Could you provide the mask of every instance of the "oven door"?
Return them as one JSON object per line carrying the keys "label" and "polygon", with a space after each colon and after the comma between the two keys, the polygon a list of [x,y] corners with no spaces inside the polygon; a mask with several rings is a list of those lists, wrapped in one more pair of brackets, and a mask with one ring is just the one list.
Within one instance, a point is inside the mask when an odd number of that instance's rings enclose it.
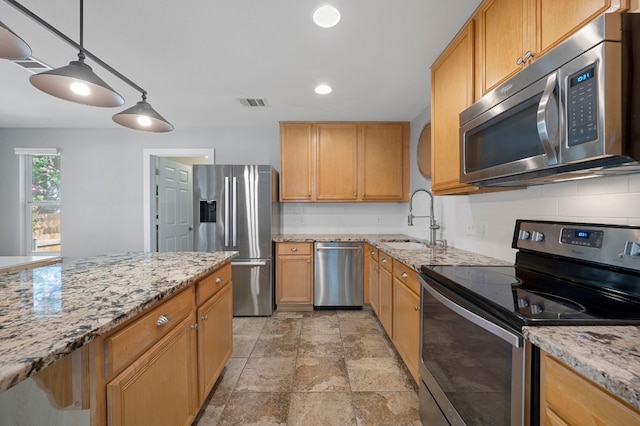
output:
{"label": "oven door", "polygon": [[421,301],[423,314],[421,323],[420,410],[422,423],[436,425],[448,423],[454,425],[522,425],[529,424],[529,371],[524,339],[521,334],[499,325],[473,312],[469,308],[453,301],[455,297],[441,285],[423,275],[419,278],[422,284]]}

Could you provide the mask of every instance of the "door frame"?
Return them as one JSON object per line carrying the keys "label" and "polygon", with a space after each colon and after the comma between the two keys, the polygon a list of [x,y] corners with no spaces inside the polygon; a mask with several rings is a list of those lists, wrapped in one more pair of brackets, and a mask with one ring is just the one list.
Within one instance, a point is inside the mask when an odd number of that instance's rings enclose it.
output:
{"label": "door frame", "polygon": [[143,149],[143,212],[144,252],[152,252],[154,234],[153,230],[154,222],[154,212],[151,204],[152,194],[155,194],[155,171],[152,162],[155,157],[205,157],[208,164],[215,164],[214,152],[214,148],[186,148],[182,149],[162,148],[152,148],[148,149]]}

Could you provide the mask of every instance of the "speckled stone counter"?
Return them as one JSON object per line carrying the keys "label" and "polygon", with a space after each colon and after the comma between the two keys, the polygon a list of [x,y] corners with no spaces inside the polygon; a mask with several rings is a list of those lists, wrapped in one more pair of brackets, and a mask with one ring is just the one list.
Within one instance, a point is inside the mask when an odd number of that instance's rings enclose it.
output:
{"label": "speckled stone counter", "polygon": [[524,327],[524,336],[534,344],[552,355],[577,371],[640,410],[640,326],[551,326],[549,327]]}
{"label": "speckled stone counter", "polygon": [[450,247],[444,248],[440,246],[424,249],[395,249],[383,243],[393,241],[414,241],[429,244],[427,241],[401,234],[283,234],[274,238],[274,242],[300,242],[333,241],[337,242],[358,241],[366,242],[381,250],[417,271],[424,265],[512,265],[512,263],[471,252]]}
{"label": "speckled stone counter", "polygon": [[0,275],[0,392],[7,389],[129,319],[159,301],[164,299],[229,262],[238,252],[197,253],[193,252],[174,253],[131,253],[107,255]]}

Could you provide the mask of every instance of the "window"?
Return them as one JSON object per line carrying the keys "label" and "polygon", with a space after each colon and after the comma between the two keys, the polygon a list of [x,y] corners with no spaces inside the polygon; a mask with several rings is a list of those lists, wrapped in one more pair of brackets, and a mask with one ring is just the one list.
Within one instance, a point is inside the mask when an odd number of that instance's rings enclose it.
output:
{"label": "window", "polygon": [[25,237],[24,252],[28,255],[59,254],[61,250],[61,215],[60,156],[57,149],[42,149],[36,150],[16,148],[16,153],[21,156],[24,173],[23,186],[23,195],[24,233]]}

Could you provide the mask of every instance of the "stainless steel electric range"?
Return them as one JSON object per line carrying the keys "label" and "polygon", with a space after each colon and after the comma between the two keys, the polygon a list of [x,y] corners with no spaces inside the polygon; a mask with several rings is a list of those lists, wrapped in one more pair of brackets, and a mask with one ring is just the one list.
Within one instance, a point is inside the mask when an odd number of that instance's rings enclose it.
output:
{"label": "stainless steel electric range", "polygon": [[423,423],[430,425],[538,425],[538,350],[523,338],[523,326],[640,324],[640,227],[524,220],[517,220],[511,247],[518,249],[515,266],[422,266],[421,271],[422,295],[420,412]]}

